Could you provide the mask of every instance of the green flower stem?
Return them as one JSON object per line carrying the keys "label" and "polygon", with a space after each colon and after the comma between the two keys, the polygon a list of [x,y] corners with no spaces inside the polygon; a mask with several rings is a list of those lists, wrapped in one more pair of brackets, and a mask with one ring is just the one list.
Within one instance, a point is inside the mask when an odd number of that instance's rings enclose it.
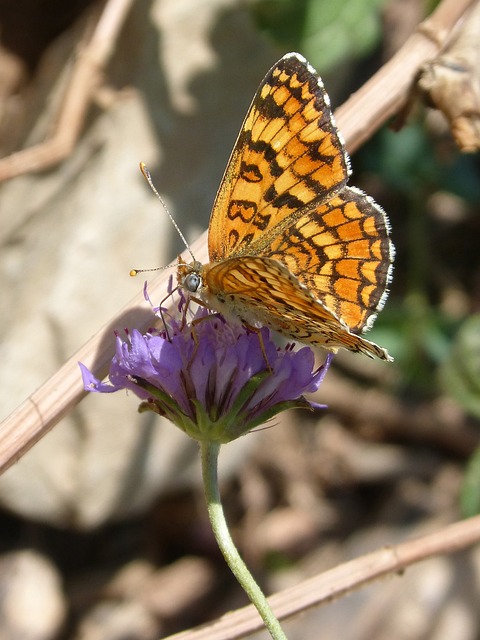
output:
{"label": "green flower stem", "polygon": [[218,457],[221,444],[217,442],[201,441],[202,473],[209,517],[213,531],[220,549],[228,565],[247,595],[258,611],[264,622],[273,640],[288,640],[269,605],[267,599],[249,571],[241,557],[231,537],[225,517],[221,501],[218,483]]}

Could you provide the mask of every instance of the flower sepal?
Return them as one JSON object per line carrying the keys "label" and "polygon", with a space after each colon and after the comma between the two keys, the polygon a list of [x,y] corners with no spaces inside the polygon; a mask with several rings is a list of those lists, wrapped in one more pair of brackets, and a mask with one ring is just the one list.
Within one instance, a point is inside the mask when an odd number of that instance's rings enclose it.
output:
{"label": "flower sepal", "polygon": [[312,410],[312,404],[303,397],[292,400],[279,402],[256,415],[255,419],[249,419],[250,412],[248,407],[253,395],[268,376],[273,374],[269,371],[265,370],[253,376],[240,391],[228,414],[222,415],[215,420],[198,400],[192,399],[195,415],[195,421],[184,413],[168,395],[142,378],[132,378],[132,382],[151,394],[151,398],[142,402],[137,409],[141,413],[150,411],[167,418],[192,438],[204,442],[210,441],[225,444],[243,435],[247,432],[266,422],[282,411],[292,408],[306,408]]}
{"label": "flower sepal", "polygon": [[196,429],[196,423],[192,418],[183,412],[178,404],[166,393],[157,387],[140,377],[132,378],[132,381],[141,389],[145,390],[151,397],[141,402],[138,408],[139,413],[150,411],[168,419],[183,431],[189,435]]}

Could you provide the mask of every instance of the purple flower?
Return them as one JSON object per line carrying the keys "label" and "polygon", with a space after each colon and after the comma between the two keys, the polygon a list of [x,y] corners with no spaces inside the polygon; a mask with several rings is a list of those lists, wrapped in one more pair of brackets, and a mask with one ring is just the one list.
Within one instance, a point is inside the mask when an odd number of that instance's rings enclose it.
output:
{"label": "purple flower", "polygon": [[80,362],[85,389],[91,391],[109,393],[128,388],[143,400],[138,410],[151,410],[168,418],[193,438],[224,443],[232,440],[270,419],[284,409],[294,407],[314,408],[320,406],[306,400],[303,395],[317,390],[328,368],[332,356],[319,368],[315,369],[313,352],[307,346],[295,352],[290,344],[281,349],[275,345],[267,328],[252,331],[239,324],[229,324],[218,314],[213,315],[203,308],[199,308],[190,323],[186,323],[184,307],[185,301],[181,299],[178,319],[170,317],[164,331],[151,330],[143,335],[135,329],[127,333],[125,338],[116,337],[116,352],[110,367],[108,384],[100,381]]}

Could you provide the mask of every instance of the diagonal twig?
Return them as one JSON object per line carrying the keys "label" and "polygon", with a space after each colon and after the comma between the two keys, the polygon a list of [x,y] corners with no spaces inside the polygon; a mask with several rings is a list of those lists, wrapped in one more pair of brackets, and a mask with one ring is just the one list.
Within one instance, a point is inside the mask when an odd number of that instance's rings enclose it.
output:
{"label": "diagonal twig", "polygon": [[[386,547],[347,562],[304,581],[295,586],[270,596],[269,601],[275,614],[281,621],[310,608],[330,602],[343,596],[382,577],[395,573],[400,574],[414,564],[432,557],[465,549],[480,541],[480,515],[467,520],[449,525],[438,531],[392,546]],[[263,623],[253,606],[249,605],[226,615],[197,629],[193,629],[170,636],[163,640],[238,640],[264,628]]]}

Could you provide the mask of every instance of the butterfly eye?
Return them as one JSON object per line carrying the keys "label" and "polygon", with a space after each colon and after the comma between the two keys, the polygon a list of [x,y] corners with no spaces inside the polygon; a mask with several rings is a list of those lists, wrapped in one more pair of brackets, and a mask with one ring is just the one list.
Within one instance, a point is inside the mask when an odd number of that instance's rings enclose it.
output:
{"label": "butterfly eye", "polygon": [[184,278],[183,283],[183,287],[191,293],[196,293],[200,286],[201,286],[202,280],[199,274],[195,273],[190,273]]}

